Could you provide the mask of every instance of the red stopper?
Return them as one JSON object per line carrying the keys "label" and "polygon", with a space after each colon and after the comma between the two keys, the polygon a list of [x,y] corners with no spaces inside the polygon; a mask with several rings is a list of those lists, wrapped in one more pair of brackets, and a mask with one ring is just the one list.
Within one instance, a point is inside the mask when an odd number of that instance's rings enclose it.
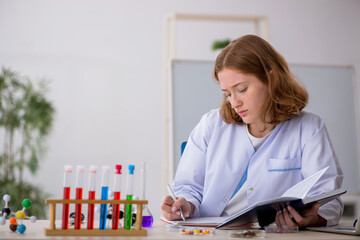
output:
{"label": "red stopper", "polygon": [[115,165],[115,174],[121,174],[122,165]]}

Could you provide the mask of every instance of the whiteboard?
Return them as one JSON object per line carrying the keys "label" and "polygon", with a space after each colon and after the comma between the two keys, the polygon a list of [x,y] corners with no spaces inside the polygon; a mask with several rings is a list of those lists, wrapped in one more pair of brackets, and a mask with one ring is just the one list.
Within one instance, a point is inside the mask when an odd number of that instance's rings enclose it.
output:
{"label": "whiteboard", "polygon": [[[357,148],[358,144],[356,124],[354,89],[354,71],[352,67],[346,66],[332,66],[304,65],[290,64],[291,70],[298,81],[305,85],[309,94],[309,104],[304,110],[317,114],[325,121],[328,131],[341,165],[345,177],[343,183],[343,188],[352,193],[359,191],[359,156]],[[171,169],[171,176],[175,172],[180,159],[180,147],[181,143],[187,140],[192,130],[199,121],[202,115],[212,109],[220,107],[223,96],[218,83],[214,79],[212,75],[214,61],[173,60],[171,64],[169,83],[170,100],[169,147],[169,158]]]}

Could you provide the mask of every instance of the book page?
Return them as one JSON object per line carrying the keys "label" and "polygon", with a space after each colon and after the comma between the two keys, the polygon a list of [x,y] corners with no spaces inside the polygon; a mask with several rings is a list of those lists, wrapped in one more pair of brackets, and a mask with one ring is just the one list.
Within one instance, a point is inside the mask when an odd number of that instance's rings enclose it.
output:
{"label": "book page", "polygon": [[209,217],[191,218],[185,220],[187,221],[175,221],[167,220],[165,217],[161,216],[160,219],[161,220],[166,223],[174,225],[192,225],[196,226],[207,225],[212,225],[216,226],[228,218],[226,217]]}
{"label": "book page", "polygon": [[329,167],[325,167],[325,168],[321,170],[306,178],[292,187],[287,190],[282,196],[283,197],[297,197],[295,198],[303,199],[311,188],[312,188],[315,184],[325,172]]}

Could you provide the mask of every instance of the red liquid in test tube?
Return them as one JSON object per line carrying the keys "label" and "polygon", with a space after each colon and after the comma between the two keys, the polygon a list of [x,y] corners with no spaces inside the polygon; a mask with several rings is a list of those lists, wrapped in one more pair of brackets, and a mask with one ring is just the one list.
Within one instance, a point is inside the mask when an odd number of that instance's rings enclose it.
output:
{"label": "red liquid in test tube", "polygon": [[[63,199],[70,199],[71,180],[72,166],[70,165],[65,165],[64,168],[64,174],[63,195]],[[62,224],[62,229],[68,229],[68,228],[69,222],[68,224],[69,216],[69,204],[63,204]]]}
{"label": "red liquid in test tube", "polygon": [[[82,204],[76,204],[75,207],[75,229],[81,229],[81,216]],[[76,188],[76,199],[78,200],[82,200],[82,196],[83,190],[82,188]]]}
{"label": "red liquid in test tube", "polygon": [[[122,165],[117,165],[115,166],[114,185],[114,200],[120,200],[121,190],[121,173]],[[119,204],[113,204],[113,212],[112,225],[112,229],[118,229],[119,227],[119,219],[120,211]]]}
{"label": "red liquid in test tube", "polygon": [[[96,177],[97,167],[93,165],[92,164],[89,168],[89,179],[88,196],[89,200],[95,200],[96,192],[95,194],[96,184]],[[93,204],[88,204],[88,210],[87,225],[87,229],[94,229],[94,221],[95,205]]]}
{"label": "red liquid in test tube", "polygon": [[[84,166],[80,165],[78,165],[76,169],[76,199],[78,200],[82,200],[83,186],[83,180],[84,170]],[[81,219],[82,211],[81,213],[82,208],[82,204],[76,204],[75,207],[75,229],[81,229]]]}
{"label": "red liquid in test tube", "polygon": [[[94,204],[88,204],[88,214],[87,225],[87,229],[94,229],[94,212],[95,212],[94,208]],[[95,200],[95,191],[89,191],[89,200]]]}

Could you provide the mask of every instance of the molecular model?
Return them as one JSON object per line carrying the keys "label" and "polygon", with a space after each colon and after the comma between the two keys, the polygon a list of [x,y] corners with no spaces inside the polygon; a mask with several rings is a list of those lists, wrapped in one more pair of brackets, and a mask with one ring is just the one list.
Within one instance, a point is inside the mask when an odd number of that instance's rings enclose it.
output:
{"label": "molecular model", "polygon": [[0,225],[5,225],[7,216],[8,217],[12,216],[16,216],[9,219],[10,224],[9,229],[14,232],[17,231],[21,234],[25,233],[26,227],[22,221],[25,219],[30,219],[31,223],[36,221],[36,217],[35,216],[27,217],[25,213],[25,210],[31,206],[31,201],[28,199],[24,199],[22,202],[23,209],[18,211],[14,214],[8,206],[8,204],[11,198],[7,193],[3,197],[4,203],[5,201],[5,206],[0,213],[2,215],[0,218]]}

